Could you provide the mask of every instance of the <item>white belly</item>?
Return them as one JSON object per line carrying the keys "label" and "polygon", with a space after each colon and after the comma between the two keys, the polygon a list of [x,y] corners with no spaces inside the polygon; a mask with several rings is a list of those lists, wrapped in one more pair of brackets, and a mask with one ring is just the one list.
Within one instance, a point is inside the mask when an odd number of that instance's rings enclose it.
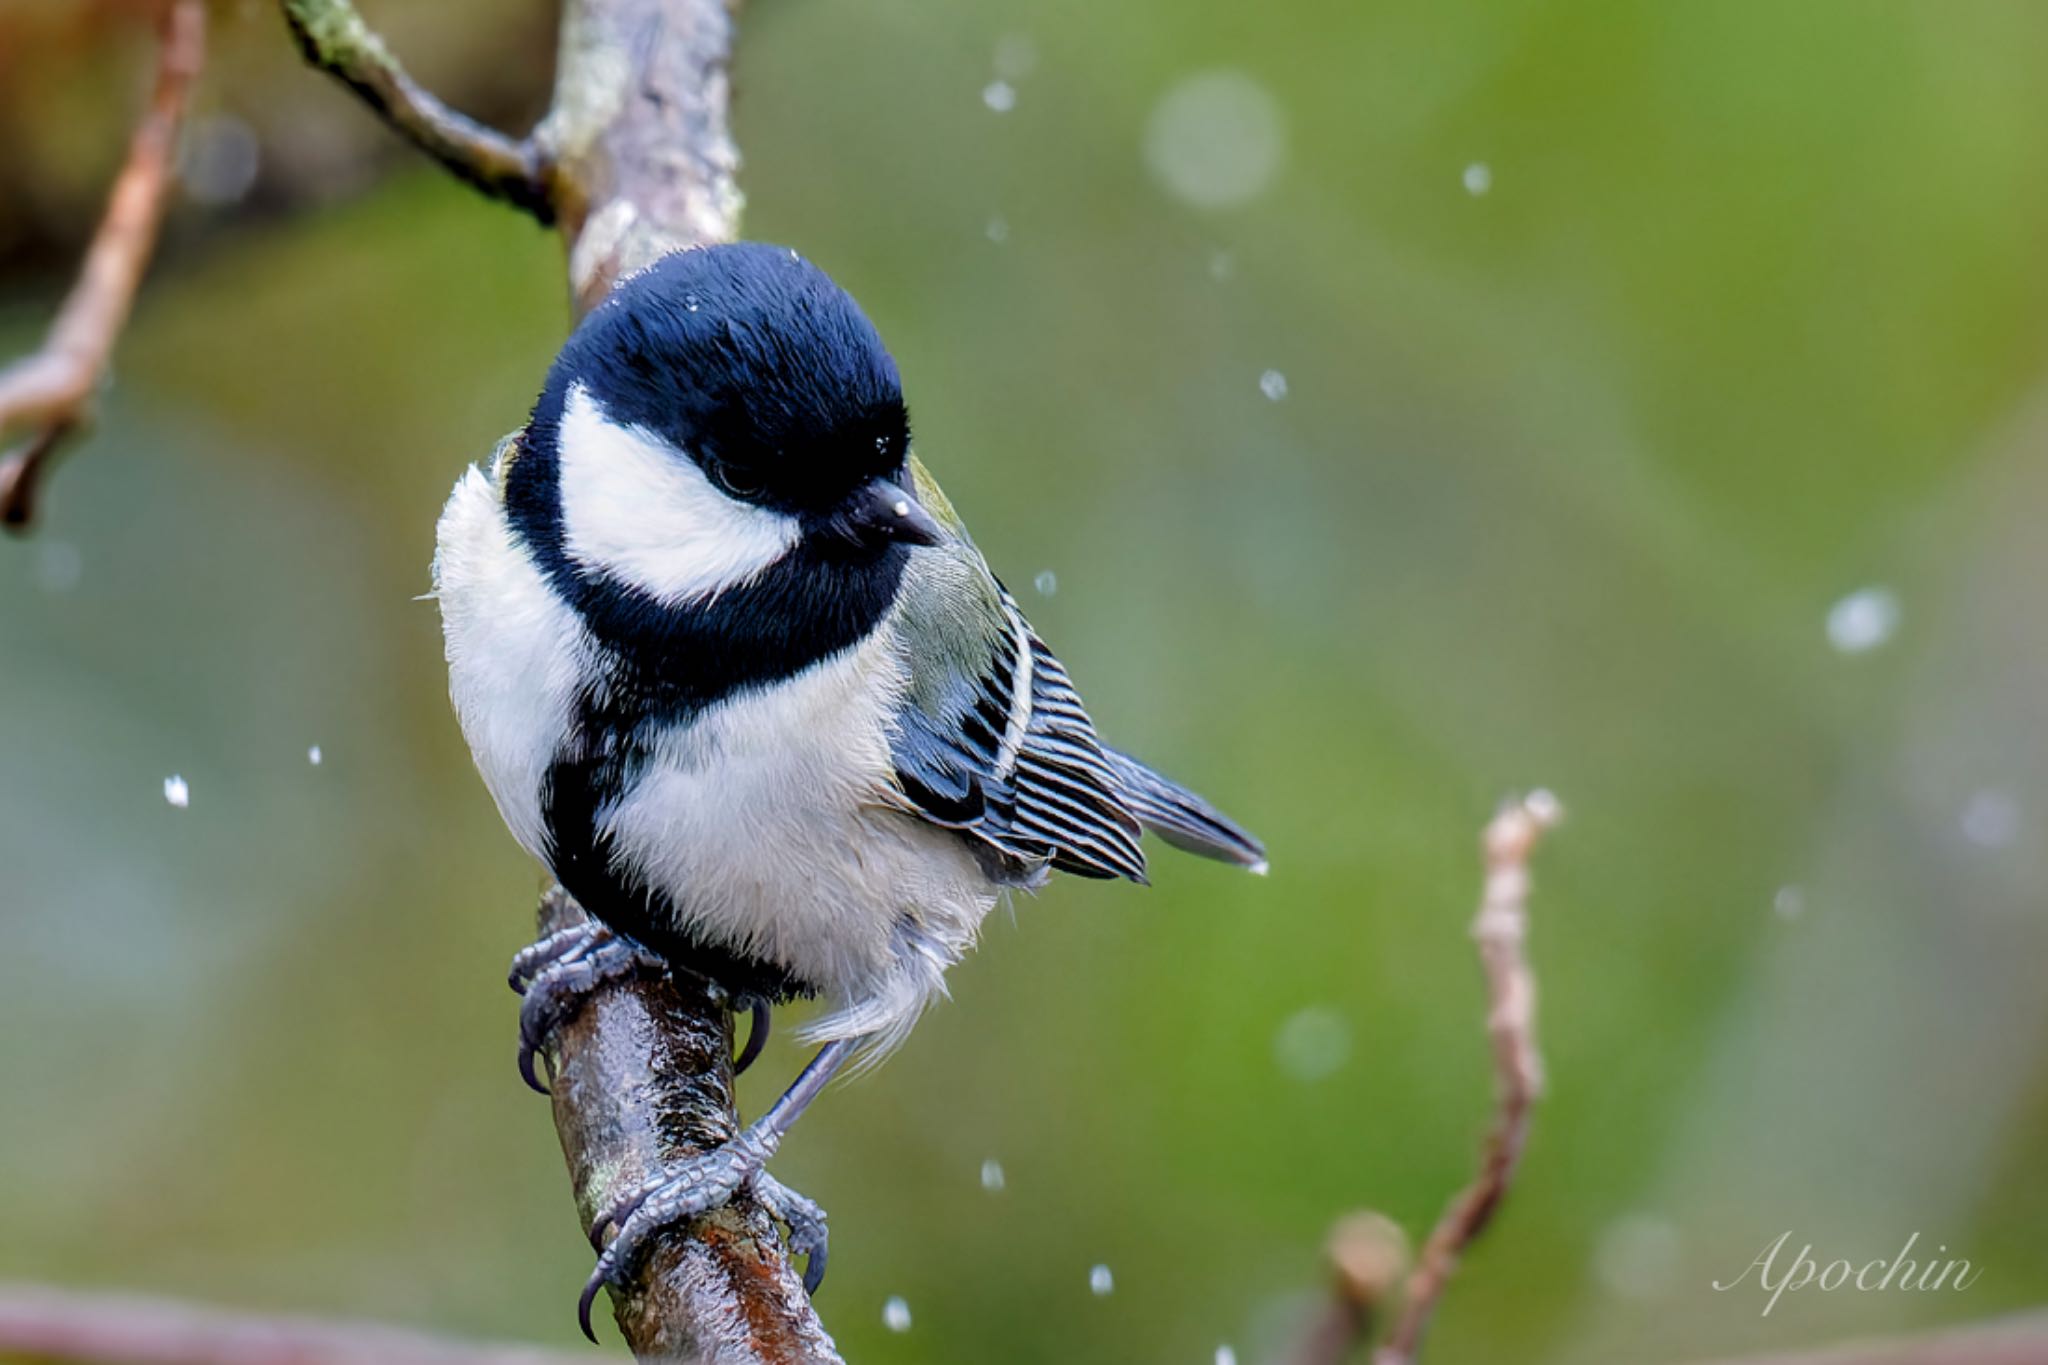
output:
{"label": "white belly", "polygon": [[693,936],[780,965],[822,988],[843,1008],[809,1030],[815,1038],[906,1030],[941,984],[943,971],[971,948],[980,921],[994,902],[995,891],[959,837],[887,806],[892,770],[889,721],[905,681],[887,625],[869,640],[784,682],[734,698],[658,738],[642,780],[600,819],[611,837],[616,867],[630,879],[664,892]]}
{"label": "white belly", "polygon": [[[892,628],[886,624],[865,642],[782,683],[728,700],[654,738],[638,782],[598,816],[621,880],[663,892],[693,938],[776,964],[822,989],[839,1008],[806,1031],[816,1038],[876,1035],[878,1053],[896,1045],[943,983],[943,971],[968,950],[997,893],[959,837],[886,806],[892,771],[889,720],[905,683]],[[602,665],[582,620],[556,595],[506,524],[495,486],[474,468],[457,483],[438,526],[435,572],[455,709],[482,775],[514,837],[544,864],[551,859],[540,794],[547,771],[571,727],[577,690]]]}

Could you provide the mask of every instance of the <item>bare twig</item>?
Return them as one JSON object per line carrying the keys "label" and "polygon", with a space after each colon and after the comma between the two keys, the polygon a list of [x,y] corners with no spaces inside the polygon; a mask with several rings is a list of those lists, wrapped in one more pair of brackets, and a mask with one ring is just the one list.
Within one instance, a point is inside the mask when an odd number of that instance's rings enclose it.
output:
{"label": "bare twig", "polygon": [[157,239],[175,158],[178,134],[205,51],[205,11],[202,0],[174,0],[162,13],[155,86],[73,290],[63,304],[42,349],[0,371],[0,433],[32,427],[29,443],[0,463],[0,523],[18,531],[32,521],[40,479],[64,441],[85,422],[91,398],[125,322]]}
{"label": "bare twig", "polygon": [[524,209],[545,225],[554,223],[555,209],[546,160],[534,139],[515,139],[483,125],[448,107],[410,77],[377,33],[361,17],[349,0],[283,0],[283,13],[308,62],[336,76],[395,129],[461,179],[487,194]]}
{"label": "bare twig", "polygon": [[525,1346],[459,1342],[371,1323],[249,1315],[157,1298],[60,1290],[44,1286],[0,1284],[0,1359],[119,1362],[123,1365],[576,1365],[590,1358]]}
{"label": "bare twig", "polygon": [[1547,791],[1503,804],[1481,838],[1486,877],[1480,905],[1472,929],[1487,981],[1490,1003],[1487,1026],[1494,1057],[1496,1104],[1494,1119],[1483,1146],[1480,1170],[1473,1182],[1452,1201],[1425,1243],[1407,1283],[1403,1310],[1375,1357],[1376,1365],[1410,1365],[1461,1255],[1484,1230],[1509,1189],[1526,1140],[1532,1108],[1543,1087],[1542,1063],[1536,1040],[1536,981],[1524,954],[1527,930],[1528,860],[1543,833],[1562,817],[1561,807]]}

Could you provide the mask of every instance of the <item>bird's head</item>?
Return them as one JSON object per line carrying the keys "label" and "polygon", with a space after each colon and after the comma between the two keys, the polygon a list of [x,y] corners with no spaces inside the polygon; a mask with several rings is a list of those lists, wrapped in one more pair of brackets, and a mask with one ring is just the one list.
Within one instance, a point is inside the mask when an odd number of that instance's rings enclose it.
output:
{"label": "bird's head", "polygon": [[908,420],[896,366],[860,307],[823,272],[785,247],[740,243],[678,252],[622,283],[575,331],[552,367],[528,433],[552,488],[526,490],[526,499],[573,570],[672,604],[710,598],[755,579],[801,544],[818,559],[870,563],[901,545],[935,545],[945,534],[910,489]]}

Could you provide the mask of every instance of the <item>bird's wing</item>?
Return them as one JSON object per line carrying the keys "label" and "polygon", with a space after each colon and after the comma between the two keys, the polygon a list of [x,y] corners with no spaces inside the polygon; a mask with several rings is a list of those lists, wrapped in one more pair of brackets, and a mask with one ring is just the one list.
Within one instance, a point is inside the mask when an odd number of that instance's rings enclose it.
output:
{"label": "bird's wing", "polygon": [[1068,675],[994,577],[930,475],[913,460],[917,497],[951,534],[946,544],[912,553],[895,620],[909,672],[909,684],[892,741],[898,791],[903,806],[929,822],[960,832],[1002,879],[1033,884],[1050,867],[1087,876],[1146,880],[1140,821],[1127,806],[1114,760],[1101,744]]}

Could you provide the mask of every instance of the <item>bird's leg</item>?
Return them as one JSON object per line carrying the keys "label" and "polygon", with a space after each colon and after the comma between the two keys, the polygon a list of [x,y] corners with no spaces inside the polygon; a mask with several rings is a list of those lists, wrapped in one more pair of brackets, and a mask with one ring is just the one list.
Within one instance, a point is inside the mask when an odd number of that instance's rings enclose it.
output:
{"label": "bird's leg", "polygon": [[665,972],[666,962],[639,945],[592,920],[554,933],[523,951],[514,959],[509,982],[521,995],[519,1069],[528,1086],[543,1094],[549,1093],[535,1069],[551,1034],[572,1016],[587,996],[601,985],[643,972]]}
{"label": "bird's leg", "polygon": [[659,1231],[726,1204],[739,1188],[752,1183],[765,1204],[790,1228],[792,1249],[805,1251],[815,1257],[807,1268],[806,1286],[811,1289],[822,1274],[825,1237],[823,1210],[770,1179],[764,1187],[760,1179],[765,1165],[791,1127],[849,1058],[860,1039],[841,1039],[821,1047],[793,1084],[763,1115],[726,1144],[662,1172],[593,1229],[594,1243],[606,1224],[616,1224],[618,1231],[601,1253],[579,1301],[579,1325],[594,1341],[589,1316],[597,1292],[605,1286],[624,1287]]}

